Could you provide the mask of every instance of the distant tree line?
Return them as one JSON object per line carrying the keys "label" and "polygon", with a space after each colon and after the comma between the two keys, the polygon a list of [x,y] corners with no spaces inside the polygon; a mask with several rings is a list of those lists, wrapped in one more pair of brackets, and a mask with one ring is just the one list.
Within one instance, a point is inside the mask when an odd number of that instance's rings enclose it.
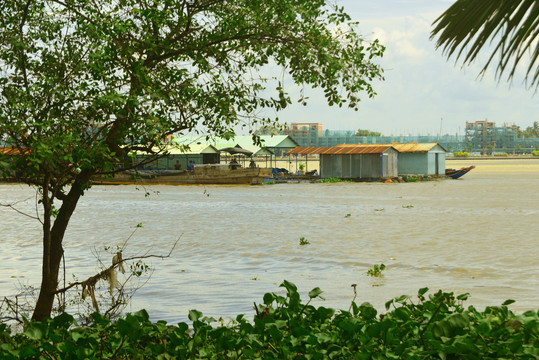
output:
{"label": "distant tree line", "polygon": [[512,129],[516,134],[518,138],[539,138],[539,122],[535,121],[532,126],[527,127],[525,130],[521,130],[519,126],[515,125],[512,126]]}
{"label": "distant tree line", "polygon": [[358,129],[355,135],[356,136],[382,136],[380,132],[369,131],[369,130]]}

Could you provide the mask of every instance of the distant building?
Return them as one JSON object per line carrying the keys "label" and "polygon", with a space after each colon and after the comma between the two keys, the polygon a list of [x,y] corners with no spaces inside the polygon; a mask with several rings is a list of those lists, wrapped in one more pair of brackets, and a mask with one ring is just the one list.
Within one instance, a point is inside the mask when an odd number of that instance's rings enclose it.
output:
{"label": "distant building", "polygon": [[494,122],[490,122],[485,120],[485,121],[466,122],[466,145],[468,152],[477,151],[485,153],[500,151],[514,152],[516,144],[518,143],[516,134],[511,127],[505,125],[498,128]]}
{"label": "distant building", "polygon": [[[283,127],[280,133],[291,136],[301,147],[332,147],[341,144],[382,144],[405,143],[438,143],[449,152],[461,151],[487,153],[512,153],[516,152],[530,153],[539,146],[539,138],[519,138],[514,125],[496,126],[495,122],[485,121],[466,122],[465,134],[461,135],[457,134],[419,135],[377,136],[357,136],[357,131],[345,130],[334,130],[324,129],[320,123],[292,123]],[[278,128],[273,128],[274,133]]]}
{"label": "distant building", "polygon": [[322,136],[322,123],[291,123],[291,124],[283,126],[282,134],[291,136],[294,140],[301,144],[301,146],[316,146],[318,138]]}

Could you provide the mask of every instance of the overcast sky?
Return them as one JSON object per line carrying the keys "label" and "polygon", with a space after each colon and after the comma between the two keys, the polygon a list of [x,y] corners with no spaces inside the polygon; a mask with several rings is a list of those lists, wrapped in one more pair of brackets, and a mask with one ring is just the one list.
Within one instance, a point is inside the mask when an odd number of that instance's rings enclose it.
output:
{"label": "overcast sky", "polygon": [[278,115],[281,122],[317,122],[323,124],[324,129],[345,130],[367,129],[381,132],[385,135],[433,135],[444,134],[463,134],[466,121],[489,120],[500,126],[504,123],[514,123],[524,128],[539,120],[539,94],[525,88],[522,77],[516,79],[510,84],[504,80],[498,83],[491,74],[481,79],[476,78],[483,63],[477,63],[464,69],[452,60],[448,60],[429,38],[433,21],[452,4],[453,0],[336,0],[353,19],[360,22],[360,31],[367,38],[378,38],[387,48],[381,63],[385,70],[385,81],[375,84],[378,95],[373,99],[364,98],[358,111],[326,106],[320,91],[309,90],[310,102],[306,107],[295,105]]}

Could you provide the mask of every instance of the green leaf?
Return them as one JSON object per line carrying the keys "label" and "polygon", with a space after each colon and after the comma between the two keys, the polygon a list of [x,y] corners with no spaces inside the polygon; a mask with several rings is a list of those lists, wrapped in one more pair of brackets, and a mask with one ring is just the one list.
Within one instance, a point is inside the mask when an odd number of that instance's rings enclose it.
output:
{"label": "green leaf", "polygon": [[190,320],[194,322],[200,319],[202,316],[203,315],[202,312],[195,310],[190,310],[188,316]]}
{"label": "green leaf", "polygon": [[506,306],[516,302],[515,300],[509,299],[505,301],[502,304],[502,306]]}
{"label": "green leaf", "polygon": [[424,288],[419,289],[418,294],[418,296],[422,296],[428,292],[429,290],[429,288],[428,287],[424,287]]}
{"label": "green leaf", "polygon": [[39,327],[43,327],[41,323],[32,323],[25,329],[24,333],[27,337],[33,340],[39,340],[43,338],[44,334],[43,330]]}
{"label": "green leaf", "polygon": [[323,292],[318,286],[310,291],[308,295],[310,299],[318,297],[319,295],[323,293]]}

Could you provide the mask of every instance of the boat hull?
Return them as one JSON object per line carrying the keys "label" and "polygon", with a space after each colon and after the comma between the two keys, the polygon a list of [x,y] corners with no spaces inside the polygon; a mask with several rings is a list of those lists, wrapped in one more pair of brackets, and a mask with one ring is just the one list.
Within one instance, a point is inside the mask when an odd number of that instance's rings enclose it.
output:
{"label": "boat hull", "polygon": [[446,169],[445,172],[446,176],[451,177],[449,178],[457,179],[468,173],[470,171],[476,167],[472,165],[473,166],[468,167],[464,167],[460,169]]}
{"label": "boat hull", "polygon": [[139,171],[126,171],[115,174],[113,178],[101,178],[92,180],[92,184],[113,185],[127,185],[131,184],[148,185],[152,184],[157,185],[208,184],[249,184],[253,185],[262,184],[265,178],[271,177],[271,169],[263,168],[234,168],[227,165],[203,165],[195,167],[193,171],[181,170],[149,171],[145,170]]}

